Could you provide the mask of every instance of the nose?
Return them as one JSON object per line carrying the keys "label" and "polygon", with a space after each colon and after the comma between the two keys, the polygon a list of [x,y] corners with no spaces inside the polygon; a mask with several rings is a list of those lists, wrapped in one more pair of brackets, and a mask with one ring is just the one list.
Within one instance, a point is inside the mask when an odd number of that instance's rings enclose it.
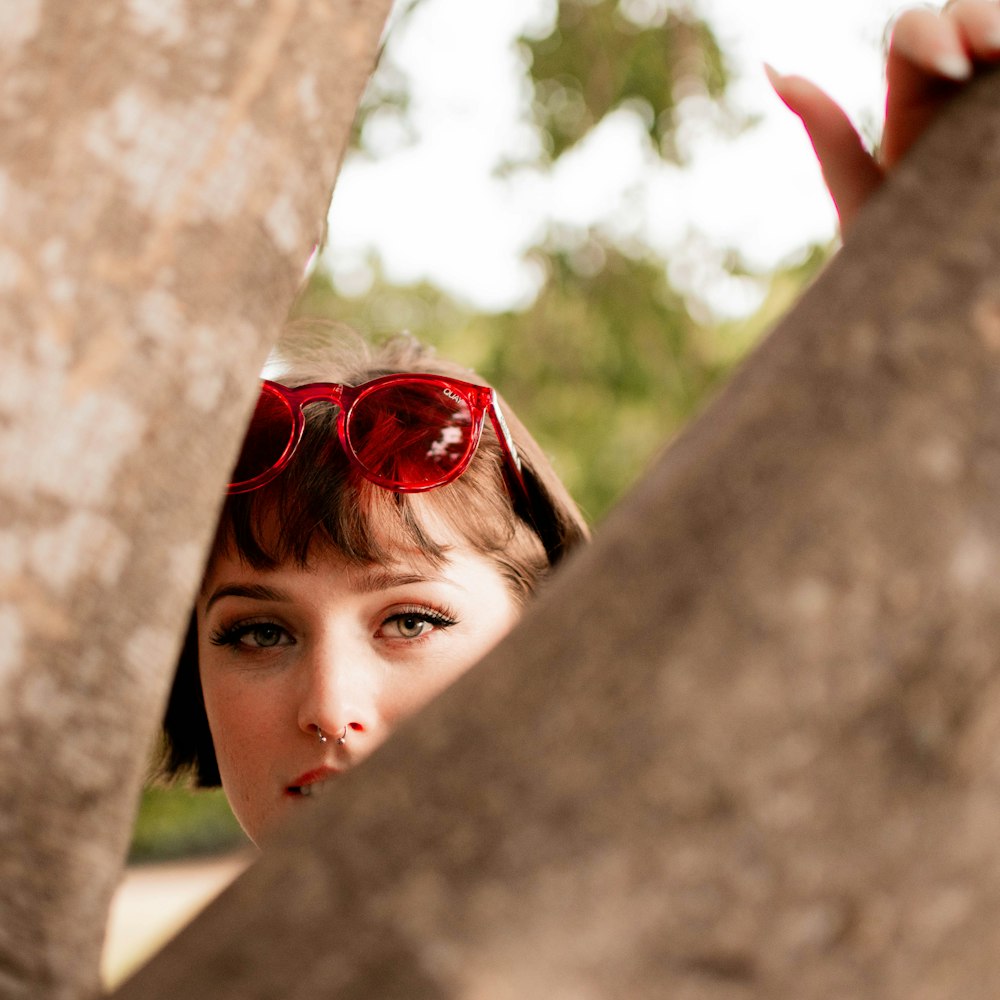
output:
{"label": "nose", "polygon": [[[367,736],[366,742],[377,736],[381,726],[378,708],[380,680],[379,670],[361,648],[353,648],[348,644],[326,640],[317,645],[300,664],[302,674],[298,704],[298,727],[314,738],[321,733],[333,744],[346,731],[347,741],[350,746],[352,737]],[[358,749],[356,741],[352,749]]]}

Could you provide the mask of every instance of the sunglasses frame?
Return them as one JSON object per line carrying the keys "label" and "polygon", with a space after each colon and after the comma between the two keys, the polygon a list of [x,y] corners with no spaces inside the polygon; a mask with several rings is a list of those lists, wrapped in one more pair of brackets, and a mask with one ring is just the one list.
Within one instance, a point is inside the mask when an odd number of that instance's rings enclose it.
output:
{"label": "sunglasses frame", "polygon": [[[261,381],[261,394],[270,394],[281,399],[288,411],[292,428],[286,448],[272,466],[251,479],[228,484],[227,495],[250,492],[269,484],[287,467],[299,445],[306,426],[305,407],[314,402],[331,402],[338,407],[336,419],[339,442],[351,465],[367,480],[383,488],[399,493],[417,493],[437,488],[455,480],[466,470],[479,444],[486,416],[489,415],[504,456],[504,477],[511,494],[528,502],[529,495],[521,468],[521,461],[502,412],[496,391],[490,387],[467,382],[447,376],[425,373],[398,373],[380,377],[357,386],[320,382],[291,387],[269,380]],[[465,404],[470,411],[472,423],[466,455],[439,480],[413,485],[402,484],[369,471],[360,461],[349,438],[350,415],[355,406],[369,396],[388,387],[415,384],[438,389]]]}

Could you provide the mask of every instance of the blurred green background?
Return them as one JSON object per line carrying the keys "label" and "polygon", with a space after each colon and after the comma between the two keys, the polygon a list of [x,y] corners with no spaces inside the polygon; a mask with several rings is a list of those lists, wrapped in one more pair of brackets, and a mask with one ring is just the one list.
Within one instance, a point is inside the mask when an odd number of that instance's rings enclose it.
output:
{"label": "blurred green background", "polygon": [[248,842],[232,814],[221,790],[190,790],[182,788],[149,787],[143,793],[132,839],[129,862],[135,864],[220,853],[245,846]]}
{"label": "blurred green background", "polygon": [[[752,274],[735,253],[728,256],[730,272],[760,284],[760,307],[740,320],[718,320],[694,292],[677,290],[669,281],[667,263],[635,237],[624,238],[611,226],[577,231],[552,224],[529,254],[544,278],[536,299],[518,312],[482,313],[429,284],[401,287],[384,279],[377,259],[370,262],[374,281],[361,297],[338,291],[337,275],[322,259],[295,306],[294,314],[335,319],[375,337],[405,329],[495,383],[539,441],[592,523],[596,524],[716,388],[823,265],[833,247],[809,247],[774,273]],[[732,131],[747,127],[725,104],[730,77],[725,54],[694,6],[626,3],[616,0],[561,0],[551,32],[520,42],[526,81],[532,94],[530,127],[536,130],[539,165],[551,165],[582,141],[608,114],[626,105],[642,114],[648,155],[672,162],[683,160],[676,139],[680,103],[696,95],[718,126]],[[220,793],[150,787],[143,796],[132,848],[132,861],[146,861],[228,850],[246,843]],[[391,31],[357,120],[351,155],[376,158],[366,136],[369,124],[388,111],[406,121],[409,82],[395,61]],[[397,6],[397,24],[433,0],[412,0]]]}

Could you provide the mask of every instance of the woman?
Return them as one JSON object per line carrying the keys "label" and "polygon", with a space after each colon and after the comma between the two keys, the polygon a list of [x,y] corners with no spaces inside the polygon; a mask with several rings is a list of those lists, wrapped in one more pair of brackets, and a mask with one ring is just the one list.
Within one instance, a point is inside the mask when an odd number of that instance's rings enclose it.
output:
{"label": "woman", "polygon": [[[558,562],[588,537],[584,521],[537,446],[492,390],[476,390],[471,374],[434,358],[405,337],[372,354],[328,360],[282,376],[284,386],[265,385],[222,515],[166,714],[166,772],[190,771],[201,786],[222,784],[238,819],[253,841],[321,792],[327,781],[372,753],[399,720],[413,713],[485,654],[514,624],[524,603]],[[845,230],[883,177],[924,129],[944,99],[973,74],[974,64],[994,61],[1000,53],[1000,6],[990,0],[960,0],[941,14],[920,8],[898,20],[888,58],[889,93],[881,159],[868,155],[840,108],[803,78],[772,76],[775,89],[807,126]],[[295,449],[289,433],[308,404],[302,439]],[[428,371],[453,380],[428,379]]]}
{"label": "woman", "polygon": [[370,754],[393,728],[476,662],[508,631],[549,570],[588,537],[585,522],[537,445],[497,394],[459,366],[438,360],[410,337],[398,337],[376,349],[344,336],[331,354],[285,372],[278,384],[266,382],[229,490],[166,715],[167,772],[192,771],[199,786],[222,784],[238,821],[256,843],[277,820],[317,796],[328,780]]}

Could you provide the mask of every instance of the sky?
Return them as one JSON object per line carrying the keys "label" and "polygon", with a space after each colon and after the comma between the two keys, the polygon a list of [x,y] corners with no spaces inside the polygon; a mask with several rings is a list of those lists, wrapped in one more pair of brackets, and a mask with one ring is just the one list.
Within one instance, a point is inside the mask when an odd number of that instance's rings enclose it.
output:
{"label": "sky", "polygon": [[[768,268],[791,259],[807,245],[835,237],[836,220],[803,129],[768,87],[763,68],[765,61],[781,72],[808,75],[840,102],[867,135],[876,133],[884,98],[883,51],[887,23],[904,5],[895,0],[838,0],[837,4],[789,0],[689,0],[714,28],[735,76],[729,96],[735,108],[758,122],[735,138],[718,134],[693,105],[680,137],[689,159],[686,169],[665,167],[643,152],[637,121],[628,114],[613,115],[551,172],[523,171],[498,175],[497,165],[532,152],[532,134],[522,119],[526,96],[515,38],[551,23],[555,0],[425,0],[394,38],[396,55],[413,82],[410,134],[389,116],[370,132],[378,156],[348,158],[331,205],[329,246],[320,265],[329,267],[342,291],[361,293],[372,276],[367,260],[376,253],[389,279],[401,283],[429,280],[479,309],[500,310],[526,305],[538,289],[539,275],[523,257],[552,221],[576,228],[599,223],[639,235],[664,256],[672,280],[720,315],[747,314],[758,302],[759,286],[730,277],[721,264],[728,250],[737,249],[753,267]],[[671,0],[628,0],[638,6]]]}

